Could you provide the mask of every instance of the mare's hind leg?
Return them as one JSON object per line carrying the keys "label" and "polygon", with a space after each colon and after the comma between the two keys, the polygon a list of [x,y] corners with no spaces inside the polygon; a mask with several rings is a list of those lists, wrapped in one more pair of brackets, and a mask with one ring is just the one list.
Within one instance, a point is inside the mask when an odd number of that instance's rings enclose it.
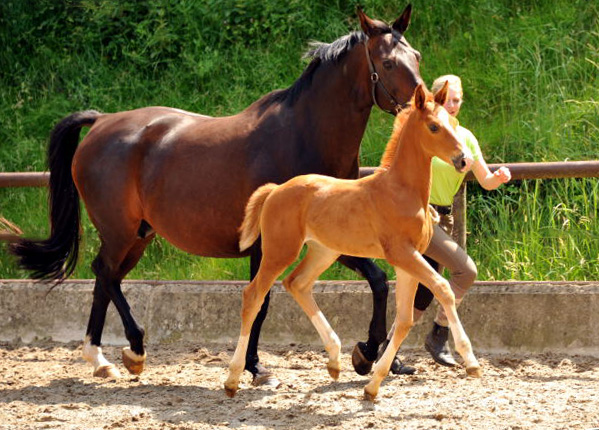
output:
{"label": "mare's hind leg", "polygon": [[340,372],[340,340],[320,310],[312,294],[312,288],[314,283],[323,272],[335,262],[339,254],[315,242],[308,242],[308,249],[306,255],[297,267],[282,281],[285,287],[304,311],[318,332],[329,355],[329,361],[326,368],[333,379],[337,380]]}
{"label": "mare's hind leg", "polygon": [[93,303],[83,350],[83,358],[94,366],[94,376],[107,377],[116,377],[120,375],[117,369],[103,357],[101,349],[101,338],[108,306],[112,300],[123,321],[126,336],[131,346],[123,349],[123,361],[127,369],[134,374],[142,373],[145,363],[146,356],[143,343],[144,331],[131,314],[130,308],[121,290],[120,283],[123,278],[137,263],[145,248],[155,235],[150,234],[141,238],[133,239],[132,244],[117,251],[111,249],[104,240],[101,249],[92,266],[96,276]]}
{"label": "mare's hind leg", "polygon": [[369,373],[377,356],[379,345],[384,342],[387,334],[386,324],[387,302],[389,288],[385,272],[381,269],[370,259],[347,256],[341,256],[338,260],[340,263],[357,272],[367,280],[372,291],[373,305],[373,311],[369,329],[368,338],[367,342],[358,342],[354,348],[352,355],[352,364],[357,374],[364,375]]}

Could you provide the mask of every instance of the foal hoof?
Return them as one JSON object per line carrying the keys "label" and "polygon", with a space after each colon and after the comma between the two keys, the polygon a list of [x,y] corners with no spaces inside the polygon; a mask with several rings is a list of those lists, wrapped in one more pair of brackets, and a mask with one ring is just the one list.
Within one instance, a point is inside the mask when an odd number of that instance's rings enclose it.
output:
{"label": "foal hoof", "polygon": [[132,375],[138,375],[142,373],[145,367],[146,355],[141,356],[133,352],[129,347],[125,347],[122,351],[122,360],[124,365]]}
{"label": "foal hoof", "polygon": [[482,376],[482,368],[477,366],[476,367],[472,367],[466,368],[467,375],[470,377],[477,378],[481,378]]}
{"label": "foal hoof", "polygon": [[338,380],[340,372],[340,371],[339,367],[326,366],[329,374],[335,381]]}
{"label": "foal hoof", "polygon": [[366,358],[362,350],[362,347],[365,347],[366,344],[362,342],[358,342],[354,348],[352,352],[352,364],[356,373],[360,375],[367,375],[371,371],[374,361],[371,361]]}
{"label": "foal hoof", "polygon": [[227,387],[225,383],[225,391],[226,395],[230,398],[233,398],[238,390],[239,389],[235,388]]}
{"label": "foal hoof", "polygon": [[374,402],[377,396],[378,392],[371,392],[368,388],[368,386],[367,385],[364,389],[364,400],[372,402]]}
{"label": "foal hoof", "polygon": [[121,378],[121,374],[114,364],[108,364],[110,365],[99,366],[94,372],[92,376],[107,379],[117,379]]}

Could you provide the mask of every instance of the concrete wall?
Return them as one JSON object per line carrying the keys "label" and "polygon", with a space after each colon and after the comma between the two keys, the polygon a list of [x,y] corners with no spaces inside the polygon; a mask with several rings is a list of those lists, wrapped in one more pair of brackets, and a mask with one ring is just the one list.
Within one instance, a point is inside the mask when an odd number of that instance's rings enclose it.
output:
{"label": "concrete wall", "polygon": [[[465,328],[477,351],[564,352],[599,356],[599,283],[584,282],[574,283],[478,282],[472,289],[459,310]],[[236,342],[239,330],[241,291],[246,282],[189,282],[127,281],[122,286],[137,319],[146,329],[148,343],[167,343],[182,340],[196,342]],[[68,281],[48,292],[48,286],[27,281],[0,281],[0,341],[22,340],[28,342],[42,337],[64,342],[83,339],[91,305],[93,281]],[[372,307],[370,290],[364,282],[319,282],[315,287],[315,298],[346,347],[360,340],[365,340]],[[273,288],[270,311],[263,329],[262,343],[304,343],[321,345],[316,332],[298,306],[279,284]],[[126,344],[117,310],[110,306],[103,341],[107,344]],[[403,344],[407,347],[420,347],[430,326],[434,309],[430,309]],[[389,295],[389,325],[394,315],[393,294]]]}

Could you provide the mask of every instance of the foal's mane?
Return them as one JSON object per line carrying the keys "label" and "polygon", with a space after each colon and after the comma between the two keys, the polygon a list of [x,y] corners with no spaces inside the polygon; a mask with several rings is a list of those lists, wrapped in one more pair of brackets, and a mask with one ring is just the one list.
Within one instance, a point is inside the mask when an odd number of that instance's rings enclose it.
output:
{"label": "foal's mane", "polygon": [[[390,167],[398,147],[399,147],[401,133],[406,122],[410,114],[414,109],[414,100],[413,97],[408,106],[398,113],[394,122],[392,135],[391,136],[383,154],[379,167],[385,169]],[[431,92],[426,91],[426,103],[433,102],[434,104],[434,97]]]}

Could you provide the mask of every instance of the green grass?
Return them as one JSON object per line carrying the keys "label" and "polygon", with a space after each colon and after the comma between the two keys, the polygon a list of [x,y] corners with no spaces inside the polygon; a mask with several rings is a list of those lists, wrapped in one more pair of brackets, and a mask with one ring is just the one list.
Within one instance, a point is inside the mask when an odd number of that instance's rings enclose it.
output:
{"label": "green grass", "polygon": [[[0,4],[0,171],[44,171],[46,142],[54,123],[70,112],[91,108],[109,112],[151,105],[165,105],[213,115],[226,115],[240,111],[266,92],[291,85],[308,63],[300,58],[311,40],[330,41],[359,27],[355,14],[356,1],[259,0],[149,0],[145,1],[97,0],[8,0]],[[502,0],[414,2],[413,20],[406,37],[422,54],[421,73],[428,84],[439,74],[454,73],[463,77],[465,100],[460,119],[478,137],[488,163],[597,159],[599,136],[599,5],[583,0],[544,2]],[[524,181],[488,193],[471,183],[468,194],[469,251],[479,266],[479,279],[599,279],[599,231],[597,221],[597,179]],[[188,255],[157,239],[129,278],[166,279],[247,279],[248,260],[215,260]],[[20,225],[29,236],[45,236],[48,230],[45,189],[0,189],[0,214]],[[393,118],[374,109],[362,146],[362,165],[377,165],[390,133]],[[75,277],[92,278],[89,266],[99,245],[91,223],[85,219],[82,256]],[[404,2],[371,0],[361,2],[369,15],[391,21],[403,10]],[[0,277],[25,277],[6,253],[0,252]],[[335,266],[324,275],[328,278],[356,278],[348,270]]]}

